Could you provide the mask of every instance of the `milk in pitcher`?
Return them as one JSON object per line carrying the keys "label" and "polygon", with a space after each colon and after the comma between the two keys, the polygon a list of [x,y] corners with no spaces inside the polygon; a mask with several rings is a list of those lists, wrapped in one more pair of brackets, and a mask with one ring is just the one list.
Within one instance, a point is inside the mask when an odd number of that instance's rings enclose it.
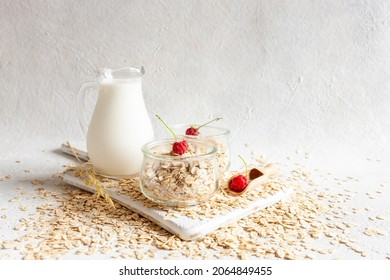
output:
{"label": "milk in pitcher", "polygon": [[145,143],[153,140],[154,136],[152,126],[145,105],[142,93],[142,76],[131,75],[127,78],[121,73],[117,79],[112,71],[112,75],[101,80],[99,84],[99,91],[97,103],[88,129],[87,138],[87,148],[89,157],[95,169],[102,175],[124,177],[134,175],[140,171],[143,159],[141,148]]}

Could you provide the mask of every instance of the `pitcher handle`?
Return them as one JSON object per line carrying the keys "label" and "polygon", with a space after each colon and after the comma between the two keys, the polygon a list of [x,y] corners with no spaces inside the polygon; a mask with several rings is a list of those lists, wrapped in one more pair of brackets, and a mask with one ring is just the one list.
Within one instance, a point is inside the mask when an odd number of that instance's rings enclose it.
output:
{"label": "pitcher handle", "polygon": [[97,89],[100,85],[96,82],[85,82],[80,88],[77,94],[77,99],[76,108],[79,121],[82,131],[86,138],[87,134],[88,124],[87,117],[85,111],[84,100],[85,102],[85,96],[86,92],[90,89]]}

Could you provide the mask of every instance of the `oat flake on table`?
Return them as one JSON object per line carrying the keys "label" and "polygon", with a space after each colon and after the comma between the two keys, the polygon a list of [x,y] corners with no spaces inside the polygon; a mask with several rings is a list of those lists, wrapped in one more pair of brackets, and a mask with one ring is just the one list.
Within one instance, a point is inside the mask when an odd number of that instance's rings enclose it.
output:
{"label": "oat flake on table", "polygon": [[[310,179],[310,173],[299,169],[293,171],[288,178],[277,178],[265,186],[266,192],[261,194],[252,193],[243,198],[231,198],[221,189],[211,202],[198,207],[195,211],[184,208],[170,211],[170,216],[185,215],[192,217],[212,216],[231,207],[241,207],[256,196],[275,191],[287,185],[294,188],[294,193],[289,202],[276,204],[226,227],[221,228],[195,241],[183,241],[146,219],[118,204],[114,210],[106,202],[86,192],[58,184],[62,190],[51,192],[42,187],[37,188],[35,199],[41,199],[45,202],[26,218],[22,218],[14,228],[21,233],[16,240],[5,240],[0,243],[0,248],[7,250],[18,250],[23,259],[55,259],[74,254],[78,255],[109,254],[113,258],[155,259],[161,250],[166,253],[164,258],[217,259],[231,258],[242,259],[262,258],[279,259],[314,259],[313,254],[308,253],[332,254],[334,250],[326,250],[313,245],[315,239],[328,238],[333,246],[344,246],[365,258],[367,255],[351,237],[348,229],[354,225],[336,220],[351,214],[345,211],[328,212],[334,207],[342,209],[342,202],[351,199],[351,194],[320,191],[314,186],[305,187]],[[144,199],[138,188],[137,178],[130,180],[121,180],[119,184],[123,192],[140,199]],[[384,230],[367,228],[365,233],[370,235],[387,234]],[[0,252],[0,258],[7,258],[7,253]]]}

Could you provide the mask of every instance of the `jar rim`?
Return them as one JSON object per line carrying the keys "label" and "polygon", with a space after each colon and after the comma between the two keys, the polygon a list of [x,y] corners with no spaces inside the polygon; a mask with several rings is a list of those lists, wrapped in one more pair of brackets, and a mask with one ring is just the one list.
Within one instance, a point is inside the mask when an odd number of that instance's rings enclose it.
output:
{"label": "jar rim", "polygon": [[169,144],[173,144],[178,139],[174,138],[166,138],[168,139],[156,140],[147,143],[142,146],[142,151],[145,155],[158,159],[168,160],[183,161],[196,159],[205,158],[215,155],[216,155],[218,149],[215,146],[207,144],[202,141],[190,139],[186,139],[186,141],[190,144],[195,144],[200,145],[204,147],[210,148],[210,151],[206,153],[201,153],[201,154],[181,156],[167,155],[157,154],[150,151],[152,147],[153,148],[157,146],[160,146]]}

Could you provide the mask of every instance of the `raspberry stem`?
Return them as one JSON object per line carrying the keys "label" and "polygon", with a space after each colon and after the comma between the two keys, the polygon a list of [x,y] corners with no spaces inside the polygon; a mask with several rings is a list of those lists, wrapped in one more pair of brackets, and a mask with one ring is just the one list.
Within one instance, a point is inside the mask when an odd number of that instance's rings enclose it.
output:
{"label": "raspberry stem", "polygon": [[243,157],[240,155],[237,156],[243,161],[245,168],[246,178],[248,178],[248,171],[247,164]]}
{"label": "raspberry stem", "polygon": [[161,118],[159,115],[156,115],[156,116],[163,124],[167,129],[171,132],[175,139],[177,138],[176,135],[169,127]]}
{"label": "raspberry stem", "polygon": [[[196,128],[197,129],[199,130],[200,128],[205,126],[213,122],[218,121],[223,118],[221,117],[217,118],[216,118],[210,121],[203,124]],[[195,128],[194,125],[193,127]]]}

